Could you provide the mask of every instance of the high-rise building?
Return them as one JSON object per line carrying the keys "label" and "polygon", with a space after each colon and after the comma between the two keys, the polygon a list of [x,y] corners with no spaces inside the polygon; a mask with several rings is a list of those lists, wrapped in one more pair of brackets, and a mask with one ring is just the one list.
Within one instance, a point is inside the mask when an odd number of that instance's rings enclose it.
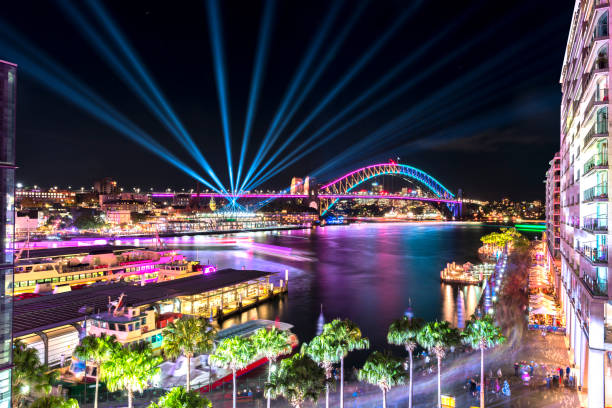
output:
{"label": "high-rise building", "polygon": [[610,66],[609,61],[609,22],[610,0],[576,0],[560,79],[562,90],[560,123],[561,235],[560,251],[562,256],[560,298],[564,312],[572,362],[575,366],[577,384],[588,393],[588,407],[612,406],[612,310],[610,286],[609,234],[608,225],[610,212],[608,124]]}
{"label": "high-rise building", "polygon": [[118,192],[119,190],[117,186],[117,182],[109,177],[107,177],[100,180],[94,181],[94,191],[100,194],[113,194]]}
{"label": "high-rise building", "polygon": [[0,60],[0,408],[11,407],[12,326],[12,298],[14,255],[13,249],[14,227],[14,196],[15,184],[14,180],[15,162],[16,90],[16,65]]}
{"label": "high-rise building", "polygon": [[558,151],[550,162],[550,166],[546,173],[546,222],[546,234],[548,249],[555,259],[560,257],[560,156]]}

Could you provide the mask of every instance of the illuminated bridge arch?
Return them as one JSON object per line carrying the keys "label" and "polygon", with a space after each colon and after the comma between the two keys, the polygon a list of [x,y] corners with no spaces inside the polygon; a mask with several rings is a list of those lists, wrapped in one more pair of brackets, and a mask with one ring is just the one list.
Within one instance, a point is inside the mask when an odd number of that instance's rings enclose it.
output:
{"label": "illuminated bridge arch", "polygon": [[[408,165],[393,163],[385,163],[367,166],[351,172],[321,187],[319,191],[320,194],[346,194],[350,192],[359,185],[375,177],[386,175],[394,175],[415,181],[423,185],[440,199],[449,200],[455,199],[455,195],[451,193],[448,189],[432,176],[421,170]],[[322,214],[326,213],[338,200],[337,199],[321,205]]]}

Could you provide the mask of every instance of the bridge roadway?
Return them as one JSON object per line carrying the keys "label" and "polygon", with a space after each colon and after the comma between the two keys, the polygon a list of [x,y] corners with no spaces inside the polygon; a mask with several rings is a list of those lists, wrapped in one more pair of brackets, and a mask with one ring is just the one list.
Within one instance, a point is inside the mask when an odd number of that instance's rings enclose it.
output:
{"label": "bridge roadway", "polygon": [[[372,195],[350,194],[317,194],[318,199],[379,199],[402,200],[424,201],[433,202],[455,204],[460,204],[462,200],[433,197],[421,197],[401,195]],[[310,198],[309,194],[293,194],[271,193],[242,193],[235,198],[253,198],[257,199],[280,198]],[[211,198],[228,198],[228,195],[216,193],[192,193],[190,197]],[[153,198],[172,198],[177,194],[182,193],[166,192],[161,193],[156,192],[149,195]]]}

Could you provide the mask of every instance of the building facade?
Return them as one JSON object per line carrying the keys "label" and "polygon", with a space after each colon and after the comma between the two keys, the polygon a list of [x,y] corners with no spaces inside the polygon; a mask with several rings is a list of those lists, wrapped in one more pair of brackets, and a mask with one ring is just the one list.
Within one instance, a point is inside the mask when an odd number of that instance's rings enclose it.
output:
{"label": "building facade", "polygon": [[610,44],[609,27],[610,0],[576,0],[560,80],[562,91],[560,123],[560,181],[561,223],[560,227],[561,279],[559,297],[565,313],[571,360],[576,368],[578,385],[588,393],[588,407],[604,407],[612,404],[612,311],[610,284],[609,238],[608,221],[610,212],[609,169],[609,122],[608,118],[610,65],[608,61]]}
{"label": "building facade", "polygon": [[545,184],[546,182],[546,235],[548,247],[551,254],[554,258],[560,258],[560,170],[560,156],[558,151],[551,160],[549,169],[547,170]]}
{"label": "building facade", "polygon": [[14,179],[15,165],[15,141],[17,66],[0,60],[0,237],[0,342],[0,408],[11,407],[11,375],[12,353],[12,303],[13,269],[14,208],[14,197],[15,183]]}

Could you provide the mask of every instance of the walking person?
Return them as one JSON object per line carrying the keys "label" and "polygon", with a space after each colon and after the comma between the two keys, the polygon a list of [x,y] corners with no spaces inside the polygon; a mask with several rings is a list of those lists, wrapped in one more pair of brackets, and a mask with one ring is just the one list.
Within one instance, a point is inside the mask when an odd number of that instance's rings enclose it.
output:
{"label": "walking person", "polygon": [[514,368],[515,376],[519,377],[518,376],[519,365],[518,362],[515,362],[514,364]]}

